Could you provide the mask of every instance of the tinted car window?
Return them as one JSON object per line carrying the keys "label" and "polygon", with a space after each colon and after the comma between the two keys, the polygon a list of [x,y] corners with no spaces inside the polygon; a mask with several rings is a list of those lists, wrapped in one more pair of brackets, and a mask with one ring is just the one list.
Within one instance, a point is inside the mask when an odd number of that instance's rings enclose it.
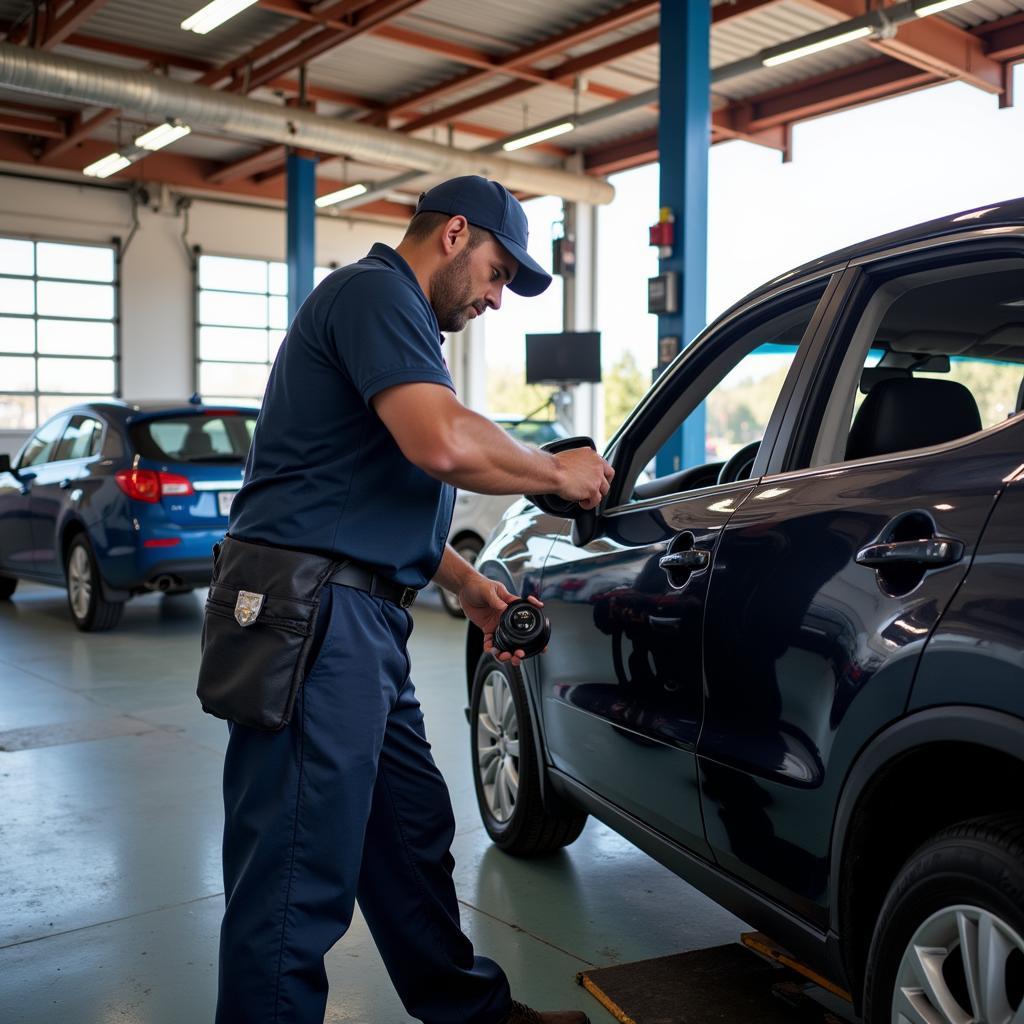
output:
{"label": "tinted car window", "polygon": [[72,417],[57,448],[53,461],[76,459],[88,457],[98,452],[103,429],[102,424],[94,418],[77,415]]}
{"label": "tinted car window", "polygon": [[52,460],[52,456],[66,420],[65,416],[59,416],[44,424],[30,439],[19,462],[19,469],[42,464]]}
{"label": "tinted car window", "polygon": [[165,461],[192,463],[211,462],[243,462],[247,455],[255,422],[255,415],[243,414],[208,414],[196,413],[148,420],[131,427],[131,439],[138,453],[144,457]]}
{"label": "tinted car window", "polygon": [[1004,259],[938,266],[911,274],[886,276],[883,267],[870,276],[875,288],[867,293],[848,332],[850,342],[827,407],[811,461],[814,465],[885,455],[946,442],[995,425],[1018,412],[1024,368],[1024,303],[1021,298],[1024,260]]}

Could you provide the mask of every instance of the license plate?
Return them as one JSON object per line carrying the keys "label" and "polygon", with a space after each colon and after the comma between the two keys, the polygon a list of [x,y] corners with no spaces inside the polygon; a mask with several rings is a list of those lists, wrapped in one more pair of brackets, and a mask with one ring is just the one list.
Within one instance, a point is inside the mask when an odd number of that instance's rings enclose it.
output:
{"label": "license plate", "polygon": [[232,491],[228,492],[218,492],[217,497],[219,515],[226,516],[230,515],[231,504],[238,491]]}

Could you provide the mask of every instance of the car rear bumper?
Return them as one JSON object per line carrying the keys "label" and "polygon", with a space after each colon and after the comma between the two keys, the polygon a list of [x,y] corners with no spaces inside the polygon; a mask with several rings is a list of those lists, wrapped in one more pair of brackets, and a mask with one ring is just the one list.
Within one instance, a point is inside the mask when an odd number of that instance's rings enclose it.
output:
{"label": "car rear bumper", "polygon": [[[133,594],[154,590],[170,591],[209,584],[213,567],[213,546],[224,538],[224,526],[211,529],[179,529],[170,526],[133,535],[132,544],[121,547],[97,548],[97,556],[108,599],[122,600]],[[145,546],[147,541],[174,542],[169,546]]]}

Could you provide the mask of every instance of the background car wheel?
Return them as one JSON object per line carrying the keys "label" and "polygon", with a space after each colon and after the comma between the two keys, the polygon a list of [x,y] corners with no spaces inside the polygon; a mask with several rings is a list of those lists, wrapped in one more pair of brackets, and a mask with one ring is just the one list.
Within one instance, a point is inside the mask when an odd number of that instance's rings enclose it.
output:
{"label": "background car wheel", "polygon": [[4,577],[0,577],[0,600],[5,600],[10,598],[16,590],[18,583],[17,578]]}
{"label": "background car wheel", "polygon": [[[466,536],[457,541],[453,546],[458,554],[472,565],[476,562],[478,556],[483,547],[483,542],[480,538],[473,536]],[[461,619],[465,617],[457,596],[443,588],[439,588],[444,609],[452,616]]]}
{"label": "background car wheel", "polygon": [[528,702],[521,672],[485,653],[481,658],[474,678],[471,703],[471,744],[476,792],[480,813],[488,833],[495,844],[509,854],[526,857],[548,854],[570,844],[580,835],[588,814],[567,804],[548,788],[543,800],[540,785],[540,763],[534,742]]}
{"label": "background car wheel", "polygon": [[120,620],[124,606],[123,602],[109,602],[103,598],[98,569],[90,545],[84,535],[79,535],[71,542],[66,563],[66,575],[68,602],[73,620],[77,628],[83,631],[104,631],[113,628]]}
{"label": "background car wheel", "polygon": [[884,902],[869,953],[865,982],[865,1024],[1009,1024],[1024,1017],[1024,819],[1015,815],[1002,815],[966,822],[945,830],[918,850],[901,871]]}

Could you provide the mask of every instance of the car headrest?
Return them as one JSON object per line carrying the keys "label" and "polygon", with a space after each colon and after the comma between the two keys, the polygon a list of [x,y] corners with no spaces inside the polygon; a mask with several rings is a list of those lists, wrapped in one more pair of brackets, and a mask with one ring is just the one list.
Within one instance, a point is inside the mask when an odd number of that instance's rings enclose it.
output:
{"label": "car headrest", "polygon": [[181,450],[181,454],[186,457],[192,457],[212,454],[214,450],[211,437],[201,430],[190,429]]}
{"label": "car headrest", "polygon": [[940,444],[969,434],[982,429],[977,405],[969,390],[959,382],[924,378],[881,380],[871,389],[857,413],[848,437],[846,460],[865,458]]}

